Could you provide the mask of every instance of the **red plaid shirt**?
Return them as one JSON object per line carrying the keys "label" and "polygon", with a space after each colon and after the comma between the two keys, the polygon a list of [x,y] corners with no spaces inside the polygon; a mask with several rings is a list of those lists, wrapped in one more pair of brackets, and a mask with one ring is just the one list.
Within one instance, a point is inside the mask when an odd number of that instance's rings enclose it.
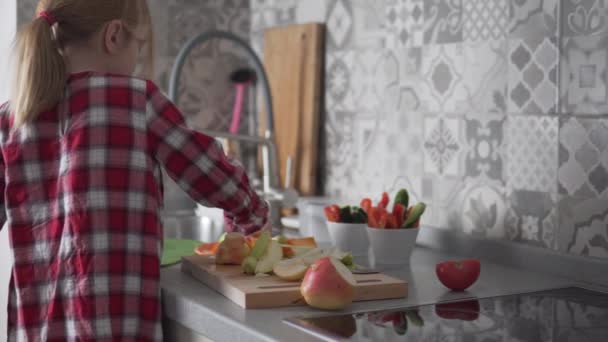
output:
{"label": "red plaid shirt", "polygon": [[7,220],[14,261],[9,292],[9,341],[157,341],[162,340],[159,278],[162,231],[159,215],[162,199],[161,166],[186,191],[201,204],[225,209],[229,231],[237,229],[247,233],[257,230],[266,223],[267,205],[251,189],[243,169],[229,160],[214,139],[187,128],[180,112],[151,82],[133,78],[92,73],[83,73],[70,76],[65,98],[54,110],[43,113],[26,128],[13,129],[7,104],[0,108],[0,190],[3,194],[0,213],[1,224]]}

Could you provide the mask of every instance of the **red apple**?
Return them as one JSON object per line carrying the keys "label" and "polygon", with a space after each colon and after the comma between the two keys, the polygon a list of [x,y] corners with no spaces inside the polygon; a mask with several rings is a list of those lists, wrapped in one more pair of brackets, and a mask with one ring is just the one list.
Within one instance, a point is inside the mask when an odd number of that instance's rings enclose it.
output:
{"label": "red apple", "polygon": [[330,257],[325,257],[316,261],[307,271],[302,282],[300,290],[307,304],[316,308],[328,310],[337,310],[342,309],[351,304],[354,298],[354,289],[356,282],[351,271],[338,260]]}
{"label": "red apple", "polygon": [[221,264],[240,265],[243,261],[249,254],[251,250],[243,234],[234,232],[234,233],[227,233],[224,239],[219,246],[217,251],[216,258],[216,264]]}

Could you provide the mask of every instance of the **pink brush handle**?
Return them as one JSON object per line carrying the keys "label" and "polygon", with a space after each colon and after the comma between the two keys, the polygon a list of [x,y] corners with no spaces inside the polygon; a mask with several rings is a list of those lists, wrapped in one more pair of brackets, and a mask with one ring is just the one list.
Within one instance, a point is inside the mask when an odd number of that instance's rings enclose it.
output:
{"label": "pink brush handle", "polygon": [[230,128],[230,134],[237,134],[239,130],[241,114],[243,105],[245,89],[246,84],[236,84],[236,94],[234,110],[232,116],[232,120]]}

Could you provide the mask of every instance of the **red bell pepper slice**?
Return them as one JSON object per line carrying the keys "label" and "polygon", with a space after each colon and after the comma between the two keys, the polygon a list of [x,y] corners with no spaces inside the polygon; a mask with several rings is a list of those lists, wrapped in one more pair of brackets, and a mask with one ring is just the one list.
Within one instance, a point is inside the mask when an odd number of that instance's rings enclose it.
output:
{"label": "red bell pepper slice", "polygon": [[405,207],[401,204],[398,203],[393,206],[393,214],[395,217],[397,221],[397,227],[395,228],[401,228],[405,219]]}
{"label": "red bell pepper slice", "polygon": [[339,223],[340,221],[340,210],[339,206],[335,205],[331,205],[324,208],[327,220],[330,222],[334,222]]}
{"label": "red bell pepper slice", "polygon": [[380,228],[379,226],[379,222],[380,214],[379,209],[376,207],[371,207],[368,212],[368,226],[374,228]]}
{"label": "red bell pepper slice", "polygon": [[389,213],[387,213],[387,219],[386,228],[393,229],[399,228],[397,219],[393,214]]}
{"label": "red bell pepper slice", "polygon": [[388,217],[390,214],[384,209],[380,209],[380,216],[378,222],[378,228],[385,228],[387,227]]}
{"label": "red bell pepper slice", "polygon": [[387,208],[390,201],[390,198],[387,192],[383,192],[380,202],[379,202],[377,207],[386,209]]}
{"label": "red bell pepper slice", "polygon": [[360,206],[368,215],[369,213],[369,211],[372,206],[372,202],[371,199],[367,198],[365,198],[361,201]]}

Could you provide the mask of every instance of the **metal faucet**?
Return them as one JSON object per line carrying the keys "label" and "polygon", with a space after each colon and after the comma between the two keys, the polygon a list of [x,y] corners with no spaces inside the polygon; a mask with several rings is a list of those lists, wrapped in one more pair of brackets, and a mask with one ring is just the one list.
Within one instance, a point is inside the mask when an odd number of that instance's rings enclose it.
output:
{"label": "metal faucet", "polygon": [[[202,130],[202,132],[212,137],[221,138],[253,143],[262,146],[263,189],[260,194],[270,205],[270,219],[273,229],[281,230],[280,215],[281,208],[293,208],[297,199],[297,193],[289,188],[287,183],[284,189],[279,189],[278,162],[276,145],[274,141],[274,116],[271,91],[266,71],[258,56],[248,43],[233,33],[225,31],[214,30],[202,33],[189,40],[179,52],[171,73],[169,88],[169,97],[173,102],[177,101],[178,86],[186,58],[196,46],[213,39],[226,39],[243,48],[247,54],[261,83],[266,111],[266,125],[263,137],[245,135],[209,130]],[[291,171],[288,165],[288,174]]]}

